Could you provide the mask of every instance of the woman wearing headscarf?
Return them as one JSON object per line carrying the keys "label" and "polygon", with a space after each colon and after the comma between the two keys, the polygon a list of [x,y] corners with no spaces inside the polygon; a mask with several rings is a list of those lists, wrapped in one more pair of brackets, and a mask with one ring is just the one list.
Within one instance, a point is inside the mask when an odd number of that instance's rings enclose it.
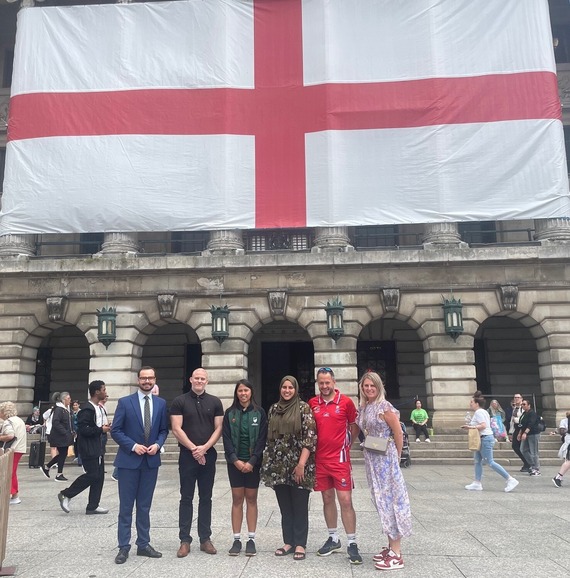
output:
{"label": "woman wearing headscarf", "polygon": [[63,482],[69,481],[63,475],[63,470],[68,453],[69,446],[73,444],[74,437],[73,420],[70,409],[71,398],[69,392],[61,392],[60,399],[56,404],[52,416],[52,424],[51,431],[48,438],[51,446],[57,448],[57,455],[51,459],[51,461],[40,469],[46,478],[50,478],[50,468],[57,463],[57,474],[54,481]]}
{"label": "woman wearing headscarf", "polygon": [[12,505],[20,504],[18,479],[17,478],[17,468],[22,455],[26,454],[27,440],[27,436],[26,427],[24,421],[17,416],[17,409],[14,403],[8,401],[0,404],[0,420],[4,420],[0,432],[0,446],[9,447],[13,450],[14,454],[12,469],[10,503]]}
{"label": "woman wearing headscarf", "polygon": [[264,453],[261,478],[265,485],[274,488],[281,514],[282,533],[284,545],[275,551],[275,556],[285,556],[293,553],[294,560],[305,560],[308,531],[308,509],[309,495],[314,486],[315,478],[314,454],[316,445],[316,430],[314,418],[309,406],[299,398],[299,384],[293,376],[287,375],[280,382],[280,400],[270,408],[268,416],[268,435],[266,449]]}

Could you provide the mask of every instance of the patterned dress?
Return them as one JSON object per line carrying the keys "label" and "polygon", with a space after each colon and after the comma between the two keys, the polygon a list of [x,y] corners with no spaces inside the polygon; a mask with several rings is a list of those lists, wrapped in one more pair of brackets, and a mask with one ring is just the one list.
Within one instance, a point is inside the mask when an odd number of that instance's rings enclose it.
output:
{"label": "patterned dress", "polygon": [[[273,488],[277,485],[284,484],[309,490],[313,490],[315,479],[315,470],[314,455],[316,444],[316,429],[313,414],[307,403],[300,402],[302,428],[301,435],[297,436],[289,434],[272,440],[268,438],[266,447],[264,452],[261,473],[261,480],[267,486]],[[297,484],[294,480],[292,474],[299,460],[300,455],[303,448],[309,449],[310,453],[305,469],[305,478],[301,484]],[[270,408],[268,415],[269,423],[275,413],[275,405]]]}
{"label": "patterned dress", "polygon": [[[372,498],[379,514],[383,533],[395,540],[410,536],[412,532],[412,523],[409,499],[404,479],[400,467],[398,453],[393,440],[388,443],[388,449],[386,455],[364,450],[364,455],[368,485],[371,491]],[[378,419],[378,415],[393,411],[399,418],[399,412],[388,401],[384,400],[378,403],[369,404],[359,409],[358,424],[362,431],[373,436],[391,438],[391,429],[384,420]]]}

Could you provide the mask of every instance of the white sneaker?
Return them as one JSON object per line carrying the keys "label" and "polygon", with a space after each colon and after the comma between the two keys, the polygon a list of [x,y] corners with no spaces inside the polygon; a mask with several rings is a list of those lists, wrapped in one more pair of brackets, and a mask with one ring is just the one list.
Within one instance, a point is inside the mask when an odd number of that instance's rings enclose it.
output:
{"label": "white sneaker", "polygon": [[467,490],[474,491],[482,491],[483,489],[481,482],[475,481],[470,484],[465,486],[466,491]]}
{"label": "white sneaker", "polygon": [[516,488],[519,483],[519,481],[512,477],[511,476],[508,480],[504,491],[508,493],[509,492],[510,492],[515,488]]}
{"label": "white sneaker", "polygon": [[427,443],[431,443],[431,441],[428,437],[425,441]]}
{"label": "white sneaker", "polygon": [[420,443],[421,439],[420,441],[420,438],[416,438],[416,443]]}
{"label": "white sneaker", "polygon": [[21,499],[19,497],[15,497],[10,499],[10,505],[14,505],[21,504]]}

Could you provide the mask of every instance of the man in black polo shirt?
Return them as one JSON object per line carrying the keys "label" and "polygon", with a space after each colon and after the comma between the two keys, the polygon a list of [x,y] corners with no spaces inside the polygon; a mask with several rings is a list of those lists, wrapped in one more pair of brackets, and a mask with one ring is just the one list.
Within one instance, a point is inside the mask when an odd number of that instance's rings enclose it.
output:
{"label": "man in black polo shirt", "polygon": [[179,443],[180,450],[179,463],[180,488],[181,498],[179,508],[179,531],[180,547],[176,556],[180,558],[189,555],[192,538],[190,533],[193,516],[193,500],[196,483],[198,484],[199,501],[198,510],[198,533],[200,541],[200,550],[210,554],[218,553],[211,541],[211,526],[212,494],[214,482],[217,453],[214,446],[222,434],[223,408],[220,399],[205,392],[208,381],[207,372],[202,368],[197,368],[190,377],[191,391],[176,398],[173,402],[170,410],[172,431]]}

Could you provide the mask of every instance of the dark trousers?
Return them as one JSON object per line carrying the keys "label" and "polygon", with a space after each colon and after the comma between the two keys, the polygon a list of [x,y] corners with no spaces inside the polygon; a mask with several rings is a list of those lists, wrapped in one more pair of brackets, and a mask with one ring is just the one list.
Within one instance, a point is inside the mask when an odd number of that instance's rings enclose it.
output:
{"label": "dark trousers", "polygon": [[150,544],[150,511],[158,474],[158,468],[149,468],[147,460],[143,459],[139,468],[135,469],[119,468],[118,483],[119,494],[118,541],[119,549],[130,550],[131,530],[133,509],[136,504],[136,527],[137,535],[136,544],[138,548],[144,548]]}
{"label": "dark trousers", "polygon": [[89,458],[83,460],[83,466],[86,473],[80,476],[72,483],[70,487],[64,490],[62,494],[70,499],[75,497],[89,487],[89,498],[86,510],[94,510],[99,506],[104,480],[104,469],[102,459],[98,458]]}
{"label": "dark trousers", "polygon": [[512,436],[512,449],[521,460],[525,468],[530,468],[529,464],[525,458],[520,448],[520,442],[517,437],[520,430],[516,428]]}
{"label": "dark trousers", "polygon": [[308,514],[309,490],[294,487],[287,485],[281,484],[274,487],[274,488],[281,514],[281,518],[282,532],[284,544],[289,544],[294,547],[297,546],[306,547],[308,532]]}
{"label": "dark trousers", "polygon": [[217,453],[212,447],[206,454],[206,465],[201,465],[195,460],[190,451],[181,450],[179,460],[180,491],[181,497],[179,507],[179,538],[181,542],[193,542],[190,534],[193,516],[193,501],[196,484],[198,485],[199,502],[198,507],[198,534],[201,544],[211,538],[212,495],[215,477]]}
{"label": "dark trousers", "polygon": [[422,425],[420,425],[416,423],[412,424],[414,428],[416,436],[416,438],[420,438],[420,434],[423,434],[425,437],[425,439],[429,439],[429,435],[426,424]]}
{"label": "dark trousers", "polygon": [[63,447],[57,447],[58,453],[55,457],[51,459],[45,467],[49,469],[55,464],[57,463],[57,468],[58,474],[62,473],[68,453],[68,446]]}

